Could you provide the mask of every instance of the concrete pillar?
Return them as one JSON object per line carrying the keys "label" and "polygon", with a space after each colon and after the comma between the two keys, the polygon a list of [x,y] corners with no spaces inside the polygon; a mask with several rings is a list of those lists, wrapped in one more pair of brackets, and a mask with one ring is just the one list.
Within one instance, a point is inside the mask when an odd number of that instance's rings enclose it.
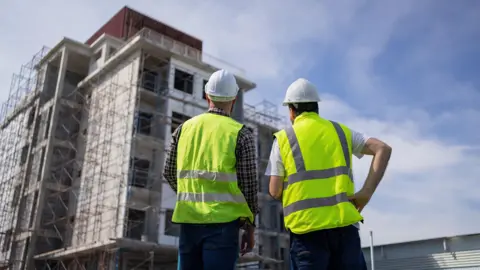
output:
{"label": "concrete pillar", "polygon": [[236,120],[241,123],[244,123],[244,93],[242,89],[240,89],[237,96],[237,99],[232,112],[232,118]]}

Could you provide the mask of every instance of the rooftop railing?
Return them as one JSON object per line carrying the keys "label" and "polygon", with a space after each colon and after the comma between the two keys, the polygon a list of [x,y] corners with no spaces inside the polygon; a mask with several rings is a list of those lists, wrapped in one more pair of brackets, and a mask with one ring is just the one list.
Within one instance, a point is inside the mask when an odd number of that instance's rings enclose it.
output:
{"label": "rooftop railing", "polygon": [[151,42],[157,45],[163,49],[167,50],[171,52],[185,57],[196,61],[200,63],[208,64],[215,67],[225,69],[237,75],[245,76],[247,71],[234,65],[209,54],[196,49],[176,40],[166,36],[148,28],[144,28],[138,32],[133,38],[139,35],[147,39]]}

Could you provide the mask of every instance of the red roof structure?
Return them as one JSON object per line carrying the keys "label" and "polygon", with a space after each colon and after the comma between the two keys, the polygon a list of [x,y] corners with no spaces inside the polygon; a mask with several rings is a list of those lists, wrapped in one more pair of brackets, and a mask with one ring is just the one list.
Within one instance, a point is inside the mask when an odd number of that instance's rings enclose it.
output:
{"label": "red roof structure", "polygon": [[161,22],[125,6],[119,11],[85,42],[90,45],[104,33],[123,40],[127,40],[138,32],[144,28],[148,28],[173,39],[183,43],[202,52],[203,44],[202,40],[196,38]]}

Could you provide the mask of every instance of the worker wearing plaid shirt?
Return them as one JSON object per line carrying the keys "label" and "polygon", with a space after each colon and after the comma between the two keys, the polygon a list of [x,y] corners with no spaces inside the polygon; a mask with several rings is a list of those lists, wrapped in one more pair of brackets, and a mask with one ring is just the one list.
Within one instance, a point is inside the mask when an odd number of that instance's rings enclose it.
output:
{"label": "worker wearing plaid shirt", "polygon": [[[256,152],[253,134],[249,129],[235,122],[240,128],[236,137],[235,154],[235,164],[236,180],[243,199],[252,215],[252,219],[239,217],[234,221],[222,223],[212,223],[205,220],[205,224],[180,223],[181,227],[179,251],[179,264],[178,269],[201,269],[206,270],[213,269],[235,269],[236,262],[239,250],[239,228],[241,227],[247,232],[241,244],[241,253],[252,251],[254,244],[254,222],[253,217],[258,213],[257,192],[257,173]],[[230,122],[235,120],[229,118],[238,89],[235,79],[231,74],[223,70],[213,73],[205,87],[210,108],[206,114],[212,116],[223,116],[219,120]],[[171,145],[164,170],[164,176],[170,186],[177,194],[177,208],[179,195],[177,182],[179,173],[177,166],[177,161],[180,139],[185,122],[173,132]],[[224,101],[220,98],[232,96],[234,98]],[[209,158],[199,156],[195,158],[204,158],[207,163]]]}

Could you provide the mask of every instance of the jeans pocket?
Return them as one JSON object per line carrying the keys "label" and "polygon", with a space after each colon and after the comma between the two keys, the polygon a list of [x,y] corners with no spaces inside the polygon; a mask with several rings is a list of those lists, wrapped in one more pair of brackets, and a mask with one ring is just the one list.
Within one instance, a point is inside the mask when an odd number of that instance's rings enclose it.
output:
{"label": "jeans pocket", "polygon": [[311,261],[312,255],[312,253],[302,241],[295,237],[291,238],[291,243],[290,254],[296,264],[300,264],[299,263]]}
{"label": "jeans pocket", "polygon": [[229,223],[227,224],[223,224],[210,229],[209,235],[204,238],[204,249],[212,249],[235,248],[239,248],[239,230],[238,226],[233,226]]}

